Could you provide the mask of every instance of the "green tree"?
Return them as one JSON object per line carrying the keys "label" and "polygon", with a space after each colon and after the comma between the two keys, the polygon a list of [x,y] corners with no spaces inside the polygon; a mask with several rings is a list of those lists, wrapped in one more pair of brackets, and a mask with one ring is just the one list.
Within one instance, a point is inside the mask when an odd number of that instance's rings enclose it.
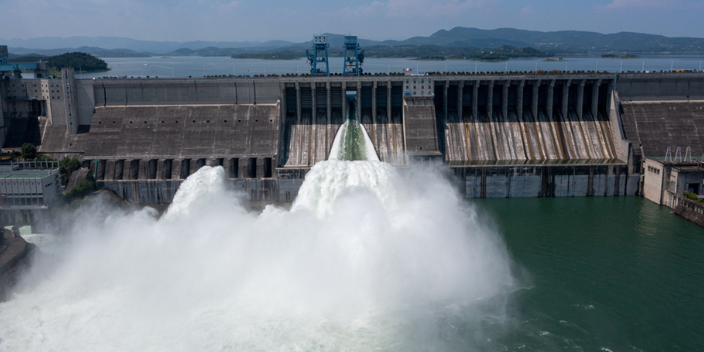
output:
{"label": "green tree", "polygon": [[74,187],[69,191],[62,195],[63,200],[67,203],[69,203],[76,199],[80,199],[91,193],[96,190],[95,184],[93,181],[86,179]]}
{"label": "green tree", "polygon": [[64,67],[69,67],[86,72],[97,71],[104,71],[108,69],[107,63],[103,60],[88,54],[79,52],[75,52],[73,53],[66,53],[61,55],[53,56],[48,59],[48,66],[58,70]]}
{"label": "green tree", "polygon": [[33,144],[29,143],[24,143],[21,148],[21,154],[24,160],[34,160],[37,156],[37,152],[36,148]]}
{"label": "green tree", "polygon": [[67,185],[71,174],[80,168],[80,163],[77,159],[73,158],[65,157],[59,162],[60,166],[60,173],[63,185]]}

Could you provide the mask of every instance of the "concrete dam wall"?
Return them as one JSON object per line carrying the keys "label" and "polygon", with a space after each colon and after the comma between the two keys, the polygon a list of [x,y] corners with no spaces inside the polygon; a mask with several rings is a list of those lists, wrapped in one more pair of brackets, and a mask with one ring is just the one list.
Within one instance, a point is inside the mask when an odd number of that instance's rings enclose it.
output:
{"label": "concrete dam wall", "polygon": [[669,147],[674,158],[679,147],[683,158],[688,147],[693,157],[701,157],[704,153],[704,74],[680,74],[676,75],[660,74],[635,74],[620,79],[618,83],[618,113],[622,119],[624,135],[632,142],[634,155],[640,159],[647,157],[665,157]]}
{"label": "concrete dam wall", "polygon": [[[61,80],[8,80],[0,82],[4,118],[11,123],[18,117],[37,120],[35,131],[24,135],[40,136],[39,150],[55,157],[77,156],[102,187],[113,190],[130,201],[142,203],[169,203],[184,178],[206,165],[223,165],[234,185],[255,201],[292,201],[309,168],[328,158],[334,137],[350,111],[347,96],[353,96],[352,103],[381,160],[401,167],[416,159],[442,161],[452,169],[466,197],[526,197],[630,195],[638,192],[641,155],[677,140],[678,131],[692,131],[701,126],[701,106],[690,98],[704,95],[701,75],[656,74],[652,75],[570,74],[441,75],[417,77],[394,75],[347,77],[277,77],[186,79],[132,79],[76,80],[69,69]],[[693,132],[684,139],[697,154],[699,135]],[[426,95],[412,95],[417,80],[429,88]],[[26,131],[33,122],[21,121],[13,129]],[[663,118],[669,137],[656,133]],[[9,139],[15,145],[29,138],[14,134]],[[671,106],[653,102],[662,94]],[[35,85],[43,87],[42,94],[32,92]]]}

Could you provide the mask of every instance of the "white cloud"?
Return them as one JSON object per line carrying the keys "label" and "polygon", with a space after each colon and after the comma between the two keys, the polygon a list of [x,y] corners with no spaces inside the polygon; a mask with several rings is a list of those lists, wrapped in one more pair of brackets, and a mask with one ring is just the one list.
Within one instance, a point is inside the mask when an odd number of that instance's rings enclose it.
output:
{"label": "white cloud", "polygon": [[609,9],[634,8],[653,8],[669,6],[675,5],[672,0],[613,0],[613,2],[603,7]]}
{"label": "white cloud", "polygon": [[354,8],[344,8],[339,12],[355,15],[365,15],[369,16],[379,14],[389,17],[430,17],[434,18],[446,16],[458,16],[470,9],[479,7],[486,3],[486,0],[390,0],[384,1],[374,0],[371,3]]}
{"label": "white cloud", "polygon": [[376,14],[385,11],[386,6],[387,5],[379,1],[374,1],[367,5],[363,5],[357,8],[352,10],[355,15],[364,15],[368,16]]}
{"label": "white cloud", "polygon": [[209,6],[213,9],[219,12],[228,12],[233,10],[240,5],[240,1],[214,0],[199,0],[198,4]]}
{"label": "white cloud", "polygon": [[529,16],[535,14],[535,10],[531,7],[530,6],[526,6],[520,10],[520,15],[525,16]]}

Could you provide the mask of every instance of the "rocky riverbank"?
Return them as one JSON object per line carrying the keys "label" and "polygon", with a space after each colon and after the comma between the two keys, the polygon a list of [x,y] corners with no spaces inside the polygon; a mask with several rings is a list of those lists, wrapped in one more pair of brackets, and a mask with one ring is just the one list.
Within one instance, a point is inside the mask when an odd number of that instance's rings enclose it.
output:
{"label": "rocky riverbank", "polygon": [[2,238],[0,241],[0,302],[6,300],[14,287],[17,283],[21,272],[29,267],[31,262],[30,257],[36,250],[34,245],[27,242],[20,236],[18,231],[0,229],[0,235]]}

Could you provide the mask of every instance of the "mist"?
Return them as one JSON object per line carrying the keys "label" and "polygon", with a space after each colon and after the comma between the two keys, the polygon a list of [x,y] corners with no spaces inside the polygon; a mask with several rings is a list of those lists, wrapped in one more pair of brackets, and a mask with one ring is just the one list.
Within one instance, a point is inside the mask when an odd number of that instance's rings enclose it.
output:
{"label": "mist", "polygon": [[326,161],[311,168],[291,210],[269,205],[263,212],[250,212],[244,205],[246,196],[232,189],[222,167],[203,167],[184,182],[164,215],[149,207],[136,211],[125,211],[97,196],[75,212],[71,229],[59,249],[54,248],[55,261],[38,261],[24,279],[33,283],[0,306],[0,351],[79,351],[308,350],[448,350],[482,346],[485,327],[501,324],[509,294],[518,287],[502,237],[458,195],[438,165],[415,165],[400,169],[377,161]]}

